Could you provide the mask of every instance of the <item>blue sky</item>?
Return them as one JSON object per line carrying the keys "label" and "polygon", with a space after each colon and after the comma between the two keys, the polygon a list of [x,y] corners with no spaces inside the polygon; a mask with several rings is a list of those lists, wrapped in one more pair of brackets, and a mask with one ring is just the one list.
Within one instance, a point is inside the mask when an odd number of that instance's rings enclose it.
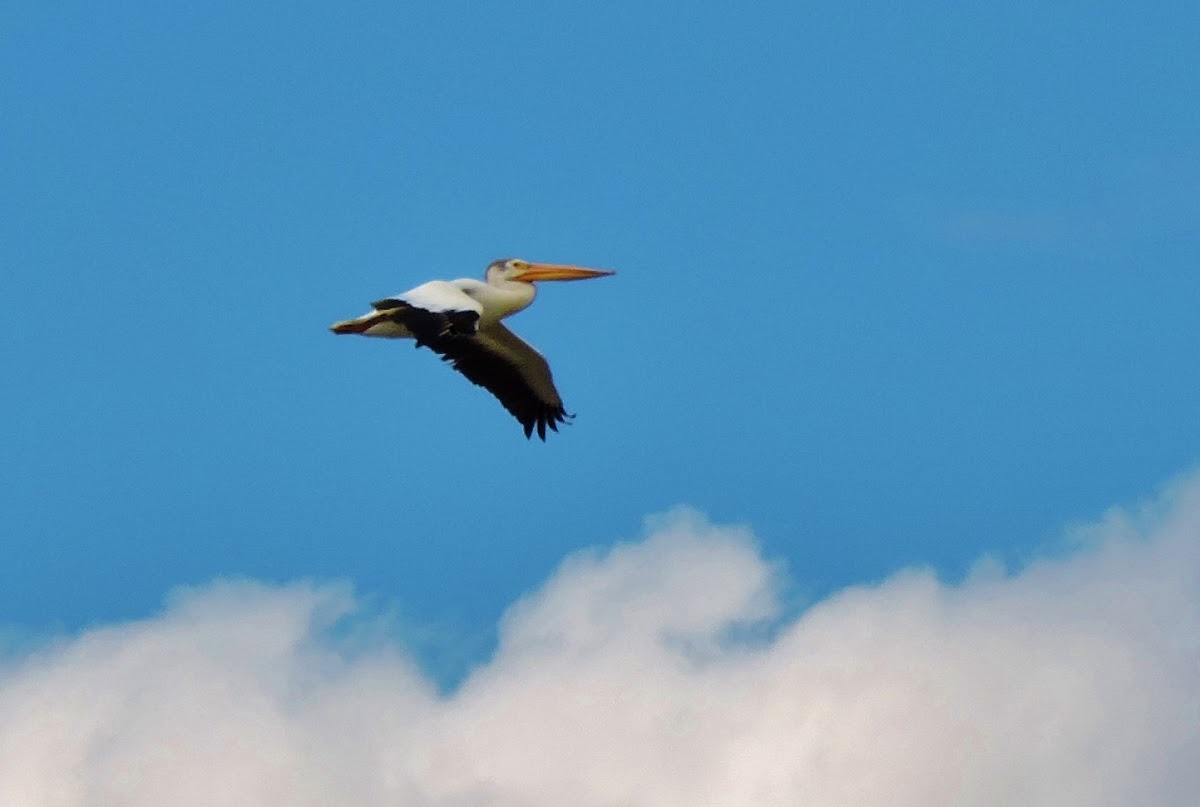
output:
{"label": "blue sky", "polygon": [[[788,567],[792,601],[802,604],[917,564],[956,581],[984,554],[1015,565],[1063,551],[1062,528],[1149,493],[1200,457],[1195,317],[1200,291],[1200,170],[1196,5],[928,3],[468,4],[126,3],[99,11],[85,3],[13,3],[1,9],[0,328],[7,391],[0,400],[0,619],[14,634],[49,635],[155,614],[171,589],[230,577],[275,582],[347,580],[379,609],[394,611],[422,663],[450,682],[490,653],[499,615],[577,549],[638,538],[645,517],[685,503],[719,523],[750,525],[765,556]],[[426,354],[393,343],[333,338],[328,324],[429,278],[477,277],[490,260],[505,255],[618,269],[611,280],[549,287],[511,326],[547,354],[575,424],[544,444],[528,444],[500,406]]]}
{"label": "blue sky", "polygon": [[[1193,373],[1200,166],[1191,147],[1200,129],[1189,4],[1159,6],[1155,17],[1120,5],[1063,4],[1038,10],[979,4],[851,4],[828,7],[618,4],[600,8],[567,4],[389,6],[127,4],[99,15],[73,4],[18,4],[5,10],[5,95],[3,336],[10,390],[3,403],[6,549],[0,604],[9,621],[40,630],[144,614],[174,585],[234,574],[274,580],[343,576],[420,617],[474,632],[574,547],[636,535],[643,515],[685,502],[720,520],[750,524],[812,594],[922,562],[955,576],[983,552],[1018,559],[1043,548],[1061,525],[1142,494],[1195,461],[1200,433]],[[528,446],[495,403],[432,360],[396,345],[331,339],[326,324],[431,277],[473,276],[504,254],[617,268],[615,280],[550,288],[513,325],[548,354],[577,425],[546,446]]]}

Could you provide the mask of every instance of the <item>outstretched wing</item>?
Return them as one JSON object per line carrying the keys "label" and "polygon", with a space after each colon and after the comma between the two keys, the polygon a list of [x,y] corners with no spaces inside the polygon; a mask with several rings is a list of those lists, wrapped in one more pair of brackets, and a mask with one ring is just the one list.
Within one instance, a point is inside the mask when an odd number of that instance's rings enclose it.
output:
{"label": "outstretched wing", "polygon": [[446,314],[431,318],[428,311],[406,320],[405,324],[412,330],[420,345],[428,346],[472,382],[488,390],[522,424],[527,439],[535,430],[544,442],[547,428],[556,431],[559,424],[574,416],[565,413],[562,401],[555,387],[549,365],[541,354],[499,322],[470,332],[442,319]]}

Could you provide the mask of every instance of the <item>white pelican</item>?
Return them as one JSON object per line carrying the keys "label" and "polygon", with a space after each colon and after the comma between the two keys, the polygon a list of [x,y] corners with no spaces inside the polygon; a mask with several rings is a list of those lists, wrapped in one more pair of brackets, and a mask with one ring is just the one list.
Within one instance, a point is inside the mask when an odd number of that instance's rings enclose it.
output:
{"label": "white pelican", "polygon": [[514,258],[494,261],[486,268],[486,282],[470,279],[428,282],[402,294],[384,298],[371,304],[373,310],[360,317],[335,323],[331,330],[337,334],[360,334],[366,336],[415,339],[416,347],[427,346],[475,384],[487,388],[522,425],[527,439],[535,429],[544,442],[547,426],[557,432],[557,424],[574,416],[566,413],[545,357],[503,325],[501,320],[530,306],[536,296],[535,281],[585,279],[611,275],[615,272],[565,265],[534,263]]}

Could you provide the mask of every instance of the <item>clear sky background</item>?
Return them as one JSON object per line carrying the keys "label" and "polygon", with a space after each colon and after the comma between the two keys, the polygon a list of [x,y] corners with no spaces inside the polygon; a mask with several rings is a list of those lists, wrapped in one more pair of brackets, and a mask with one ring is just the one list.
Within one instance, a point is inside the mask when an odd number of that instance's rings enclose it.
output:
{"label": "clear sky background", "polygon": [[[32,647],[159,615],[173,589],[238,578],[268,587],[347,585],[433,684],[449,692],[494,654],[500,616],[578,550],[643,539],[645,518],[686,504],[699,525],[745,525],[754,555],[780,570],[779,609],[793,616],[852,585],[875,585],[905,567],[925,567],[951,591],[985,555],[1010,570],[1079,551],[1064,529],[1151,494],[1200,460],[1196,317],[1200,298],[1200,11],[1194,2],[1120,3],[116,3],[20,2],[0,7],[0,363],[0,618],[14,664]],[[406,344],[331,336],[327,325],[430,278],[478,277],[491,259],[507,256],[616,269],[613,279],[544,286],[536,304],[509,324],[548,356],[575,425],[532,444],[493,398]]]}

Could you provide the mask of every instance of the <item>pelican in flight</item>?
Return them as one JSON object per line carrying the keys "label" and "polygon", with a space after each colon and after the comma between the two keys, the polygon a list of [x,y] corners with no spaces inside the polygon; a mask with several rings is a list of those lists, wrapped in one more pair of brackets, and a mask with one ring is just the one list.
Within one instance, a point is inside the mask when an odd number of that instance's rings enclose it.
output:
{"label": "pelican in flight", "polygon": [[535,429],[544,442],[547,427],[557,432],[558,424],[574,416],[566,413],[547,362],[541,354],[502,324],[501,320],[527,308],[535,300],[535,281],[587,279],[611,275],[615,272],[566,265],[535,263],[512,258],[493,261],[486,270],[485,282],[472,279],[428,282],[401,294],[381,299],[371,304],[373,310],[357,318],[335,323],[331,329],[336,334],[358,334],[375,337],[415,339],[416,347],[429,347],[475,384],[488,389],[521,424],[528,439]]}

